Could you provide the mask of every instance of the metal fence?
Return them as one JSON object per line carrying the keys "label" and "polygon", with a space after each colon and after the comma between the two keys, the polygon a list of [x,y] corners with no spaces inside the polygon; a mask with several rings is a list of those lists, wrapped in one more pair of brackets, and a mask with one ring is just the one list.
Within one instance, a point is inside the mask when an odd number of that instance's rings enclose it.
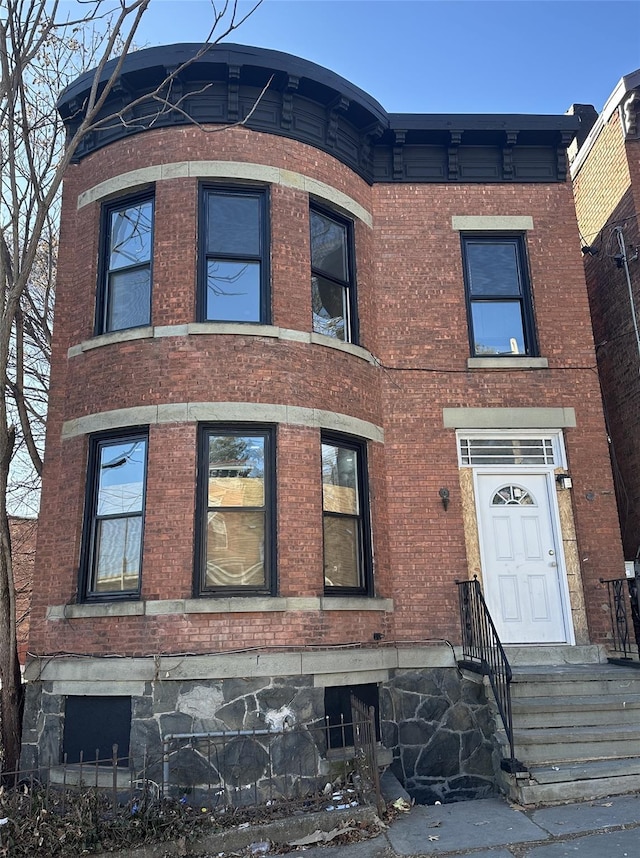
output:
{"label": "metal fence", "polygon": [[640,607],[638,593],[638,581],[635,577],[630,579],[626,578],[601,580],[599,582],[607,586],[611,631],[611,646],[614,656],[624,661],[638,660],[640,651]]}
{"label": "metal fence", "polygon": [[[219,814],[250,814],[252,809],[260,811],[260,816],[278,816],[296,806],[309,810],[334,810],[371,803],[382,809],[377,766],[375,721],[373,712],[362,707],[354,712],[353,721],[323,721],[290,727],[277,732],[263,729],[170,735],[164,738],[162,758],[153,758],[144,753],[144,766],[135,771],[114,744],[111,759],[93,759],[70,763],[65,759],[56,767],[0,773],[0,817],[8,815],[2,811],[17,797],[38,794],[38,807],[64,814],[75,795],[92,792],[112,815],[131,815],[163,802],[192,806]],[[18,801],[16,806],[26,810],[30,801]]]}
{"label": "metal fence", "polygon": [[363,798],[376,806],[379,814],[383,815],[384,807],[381,795],[377,752],[376,729],[376,720],[374,707],[366,707],[361,700],[352,694],[350,699],[353,722],[353,735],[357,784]]}

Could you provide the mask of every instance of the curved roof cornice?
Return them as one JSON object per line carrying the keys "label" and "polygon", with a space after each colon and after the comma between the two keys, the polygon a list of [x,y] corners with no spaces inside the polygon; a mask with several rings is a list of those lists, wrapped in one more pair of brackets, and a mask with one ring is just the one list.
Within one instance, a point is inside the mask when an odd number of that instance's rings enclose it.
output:
{"label": "curved roof cornice", "polygon": [[[568,116],[481,114],[422,114],[388,113],[373,97],[335,73],[309,61],[277,51],[226,43],[207,45],[186,43],[145,49],[126,56],[118,80],[110,93],[95,129],[82,142],[76,154],[76,161],[112,142],[154,128],[189,124],[242,124],[251,129],[296,139],[332,154],[368,181],[556,181],[565,179],[564,153],[579,124],[577,118]],[[61,93],[57,106],[70,135],[79,126],[95,74],[90,71],[81,76]],[[163,88],[161,100],[149,97],[172,74],[171,86]],[[101,80],[106,83],[116,64],[114,59],[104,69]],[[479,162],[473,151],[483,147],[484,154]]]}

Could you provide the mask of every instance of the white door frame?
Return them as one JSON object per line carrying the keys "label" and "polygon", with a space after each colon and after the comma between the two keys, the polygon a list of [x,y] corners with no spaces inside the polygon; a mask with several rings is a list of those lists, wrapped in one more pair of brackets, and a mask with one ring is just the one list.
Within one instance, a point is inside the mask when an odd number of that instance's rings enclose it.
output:
{"label": "white door frame", "polygon": [[[546,477],[552,535],[555,544],[556,560],[558,564],[558,578],[561,607],[565,632],[566,644],[575,646],[575,637],[572,619],[566,564],[564,553],[557,496],[555,488],[555,470],[556,466],[498,465],[484,466],[472,466],[476,518],[481,564],[486,556],[483,529],[481,525],[478,475],[505,476],[505,483],[511,477],[531,475],[541,475]],[[486,587],[488,571],[482,566],[483,581]],[[521,646],[544,646],[549,644],[528,643]],[[523,435],[532,435],[526,432],[517,433]]]}

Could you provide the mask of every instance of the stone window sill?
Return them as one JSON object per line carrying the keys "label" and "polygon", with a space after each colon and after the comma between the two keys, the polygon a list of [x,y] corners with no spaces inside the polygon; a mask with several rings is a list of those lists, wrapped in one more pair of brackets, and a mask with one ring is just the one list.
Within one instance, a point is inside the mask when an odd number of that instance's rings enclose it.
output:
{"label": "stone window sill", "polygon": [[222,335],[263,337],[288,341],[294,341],[318,345],[344,352],[373,364],[375,360],[369,351],[360,346],[345,342],[312,332],[298,331],[271,325],[209,322],[196,322],[179,325],[163,326],[149,326],[129,329],[98,335],[68,348],[68,357],[72,358],[97,348],[127,342],[144,339],[154,339],[195,335]]}
{"label": "stone window sill", "polygon": [[393,612],[393,599],[362,597],[266,597],[235,597],[119,602],[107,602],[99,604],[80,604],[50,606],[47,611],[47,620],[127,616],[152,616],[176,614],[292,612],[347,611],[368,611]]}
{"label": "stone window sill", "polygon": [[467,369],[544,369],[548,368],[548,359],[544,357],[514,356],[512,357],[476,357],[467,359]]}

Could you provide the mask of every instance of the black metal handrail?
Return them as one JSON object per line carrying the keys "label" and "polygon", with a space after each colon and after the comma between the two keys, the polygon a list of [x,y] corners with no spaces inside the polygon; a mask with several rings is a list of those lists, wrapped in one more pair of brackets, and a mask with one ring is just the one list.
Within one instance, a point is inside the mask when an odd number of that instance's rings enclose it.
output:
{"label": "black metal handrail", "polygon": [[[638,591],[637,580],[633,578],[629,579],[625,577],[617,579],[600,579],[600,583],[606,584],[608,593],[610,618],[612,635],[612,652],[619,654],[622,660],[630,660],[639,657],[640,647],[640,612],[638,602]],[[632,629],[636,640],[635,647],[632,641]]]}
{"label": "black metal handrail", "polygon": [[476,575],[473,580],[457,581],[462,635],[462,659],[458,661],[459,666],[488,677],[509,744],[510,756],[508,760],[502,760],[501,767],[506,771],[514,773],[527,770],[515,757],[510,684],[512,680],[512,670],[483,596],[481,586]]}

